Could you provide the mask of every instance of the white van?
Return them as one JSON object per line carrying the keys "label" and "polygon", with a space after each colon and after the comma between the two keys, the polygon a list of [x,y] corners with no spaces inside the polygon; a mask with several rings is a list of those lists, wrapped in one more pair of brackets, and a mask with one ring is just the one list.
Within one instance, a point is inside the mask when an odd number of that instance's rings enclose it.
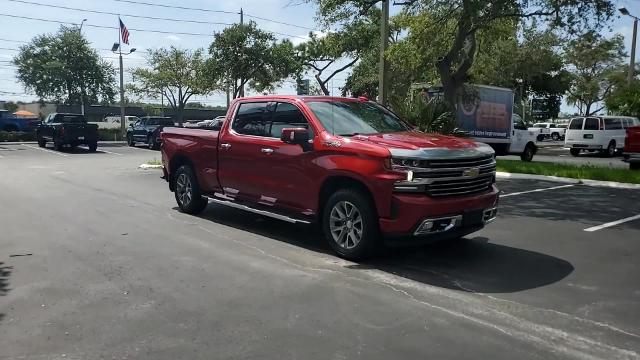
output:
{"label": "white van", "polygon": [[565,147],[569,147],[571,155],[578,156],[582,150],[592,151],[598,151],[608,156],[612,156],[618,151],[622,151],[627,127],[640,125],[640,121],[636,118],[632,117],[618,116],[591,116],[589,117],[579,117],[571,119],[566,131],[565,140]]}

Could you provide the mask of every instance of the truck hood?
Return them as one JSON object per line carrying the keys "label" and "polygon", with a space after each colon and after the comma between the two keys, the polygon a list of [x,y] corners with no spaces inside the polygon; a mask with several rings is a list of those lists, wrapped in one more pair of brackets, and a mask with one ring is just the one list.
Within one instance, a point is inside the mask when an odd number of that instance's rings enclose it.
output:
{"label": "truck hood", "polygon": [[430,133],[412,132],[399,132],[395,133],[387,133],[367,135],[357,135],[350,138],[355,142],[361,142],[372,143],[388,149],[392,156],[396,157],[419,158],[445,158],[468,157],[487,155],[494,154],[493,149],[488,145],[469,139]]}

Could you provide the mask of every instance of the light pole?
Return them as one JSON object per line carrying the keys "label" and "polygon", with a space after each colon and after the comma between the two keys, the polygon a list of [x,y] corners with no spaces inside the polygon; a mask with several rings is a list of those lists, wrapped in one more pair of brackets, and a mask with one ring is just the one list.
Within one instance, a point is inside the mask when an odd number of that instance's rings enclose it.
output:
{"label": "light pole", "polygon": [[122,49],[119,43],[114,43],[111,50],[115,53],[117,52],[119,55],[119,64],[120,86],[120,124],[122,136],[124,137],[126,133],[125,118],[124,95],[123,68],[123,60],[122,56],[131,54],[131,53],[135,52],[136,48],[131,48],[128,53],[122,53]]}
{"label": "light pole", "polygon": [[382,0],[381,24],[380,31],[380,39],[381,43],[380,50],[379,76],[378,97],[378,101],[381,105],[386,106],[387,98],[387,63],[385,58],[385,54],[388,44],[389,30],[389,12],[390,0]]}
{"label": "light pole", "polygon": [[634,75],[635,61],[636,41],[637,37],[638,17],[630,14],[626,8],[623,7],[619,9],[621,14],[632,17],[634,20],[631,51],[630,60],[628,71],[628,78],[627,76],[628,85],[630,85],[633,79]]}
{"label": "light pole", "polygon": [[[83,77],[79,80],[81,80],[81,114],[83,115],[85,114],[85,110],[84,93],[85,92],[84,85],[84,77]],[[80,36],[82,36],[82,28],[85,21],[86,23],[87,19],[83,19],[80,24],[79,28],[78,29]]]}

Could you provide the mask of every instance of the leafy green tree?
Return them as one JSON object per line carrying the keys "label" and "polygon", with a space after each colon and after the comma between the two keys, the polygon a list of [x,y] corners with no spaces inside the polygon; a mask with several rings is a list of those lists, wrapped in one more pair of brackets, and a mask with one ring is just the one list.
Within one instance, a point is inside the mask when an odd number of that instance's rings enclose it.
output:
{"label": "leafy green tree", "polygon": [[299,45],[296,50],[304,69],[312,72],[320,88],[325,95],[331,94],[326,84],[338,74],[347,70],[352,67],[366,54],[371,54],[371,49],[376,48],[379,37],[380,11],[371,10],[365,15],[347,24],[338,31],[330,32],[323,36],[319,36],[312,32],[309,34],[310,40]]}
{"label": "leafy green tree", "polygon": [[608,112],[612,114],[640,117],[640,80],[636,78],[629,84],[627,83],[626,74],[626,68],[621,68],[619,72],[611,76],[611,79],[614,84],[613,88],[609,94],[605,97],[605,104]]}
{"label": "leafy green tree", "polygon": [[97,51],[91,48],[88,41],[77,28],[62,26],[56,34],[50,34],[38,35],[29,43],[20,47],[19,52],[12,62],[17,66],[17,78],[27,89],[32,90],[39,98],[69,104],[94,103],[107,103],[112,102],[115,96],[115,83],[114,70],[110,64],[101,59]]}
{"label": "leafy green tree", "polygon": [[19,107],[19,105],[14,102],[10,101],[8,101],[3,104],[3,108],[8,111],[12,113],[16,111]]}
{"label": "leafy green tree", "polygon": [[[433,64],[444,90],[444,97],[449,104],[454,105],[464,84],[470,80],[470,72],[475,62],[479,47],[478,36],[484,31],[491,29],[505,20],[538,19],[546,25],[560,28],[570,34],[582,29],[596,26],[613,15],[616,4],[611,0],[438,0],[407,0],[405,11],[415,15],[425,14],[424,22],[428,20],[432,41],[426,41],[422,44],[409,44],[416,50],[433,45],[439,53]],[[315,0],[319,5],[319,15],[326,23],[348,22],[379,2],[375,0],[369,1],[345,0]]]}
{"label": "leafy green tree", "polygon": [[244,24],[235,24],[214,35],[214,39],[209,48],[210,55],[209,64],[210,72],[214,75],[211,80],[219,83],[221,88],[229,89],[234,99],[243,95],[245,85],[258,92],[269,91],[281,84],[283,80],[300,72],[300,66],[295,56],[293,44],[288,39],[278,43],[271,33],[258,29],[255,21]]}
{"label": "leafy green tree", "polygon": [[605,105],[599,105],[610,93],[616,81],[617,69],[621,66],[625,55],[624,50],[624,38],[620,35],[615,35],[608,40],[595,31],[591,31],[568,43],[565,56],[571,72],[571,85],[568,91],[567,102],[571,105],[577,106],[581,114],[586,116],[594,114],[602,110]]}
{"label": "leafy green tree", "polygon": [[209,81],[211,75],[201,48],[193,51],[179,49],[172,46],[168,49],[149,50],[147,61],[149,68],[138,68],[132,71],[134,83],[130,88],[133,93],[143,96],[154,97],[160,94],[166,99],[169,105],[175,112],[179,124],[183,123],[183,111],[190,98],[194,95],[206,95],[218,89],[218,84],[214,81]]}

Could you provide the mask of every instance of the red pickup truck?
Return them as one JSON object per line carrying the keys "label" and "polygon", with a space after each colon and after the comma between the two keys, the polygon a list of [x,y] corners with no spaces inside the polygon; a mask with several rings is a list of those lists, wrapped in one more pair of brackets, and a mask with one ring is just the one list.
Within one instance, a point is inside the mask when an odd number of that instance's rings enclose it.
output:
{"label": "red pickup truck", "polygon": [[237,99],[231,105],[220,131],[199,129],[167,128],[163,131],[161,145],[164,176],[182,211],[191,214],[201,213],[209,201],[296,223],[319,223],[329,244],[340,256],[350,259],[359,259],[371,254],[383,239],[386,244],[406,244],[455,238],[477,231],[496,218],[499,192],[495,186],[495,155],[490,146],[467,139],[418,132],[387,109],[365,99],[329,97],[263,96]]}
{"label": "red pickup truck", "polygon": [[625,142],[624,153],[624,157],[629,163],[630,169],[635,170],[640,170],[640,126],[636,126],[627,128]]}

